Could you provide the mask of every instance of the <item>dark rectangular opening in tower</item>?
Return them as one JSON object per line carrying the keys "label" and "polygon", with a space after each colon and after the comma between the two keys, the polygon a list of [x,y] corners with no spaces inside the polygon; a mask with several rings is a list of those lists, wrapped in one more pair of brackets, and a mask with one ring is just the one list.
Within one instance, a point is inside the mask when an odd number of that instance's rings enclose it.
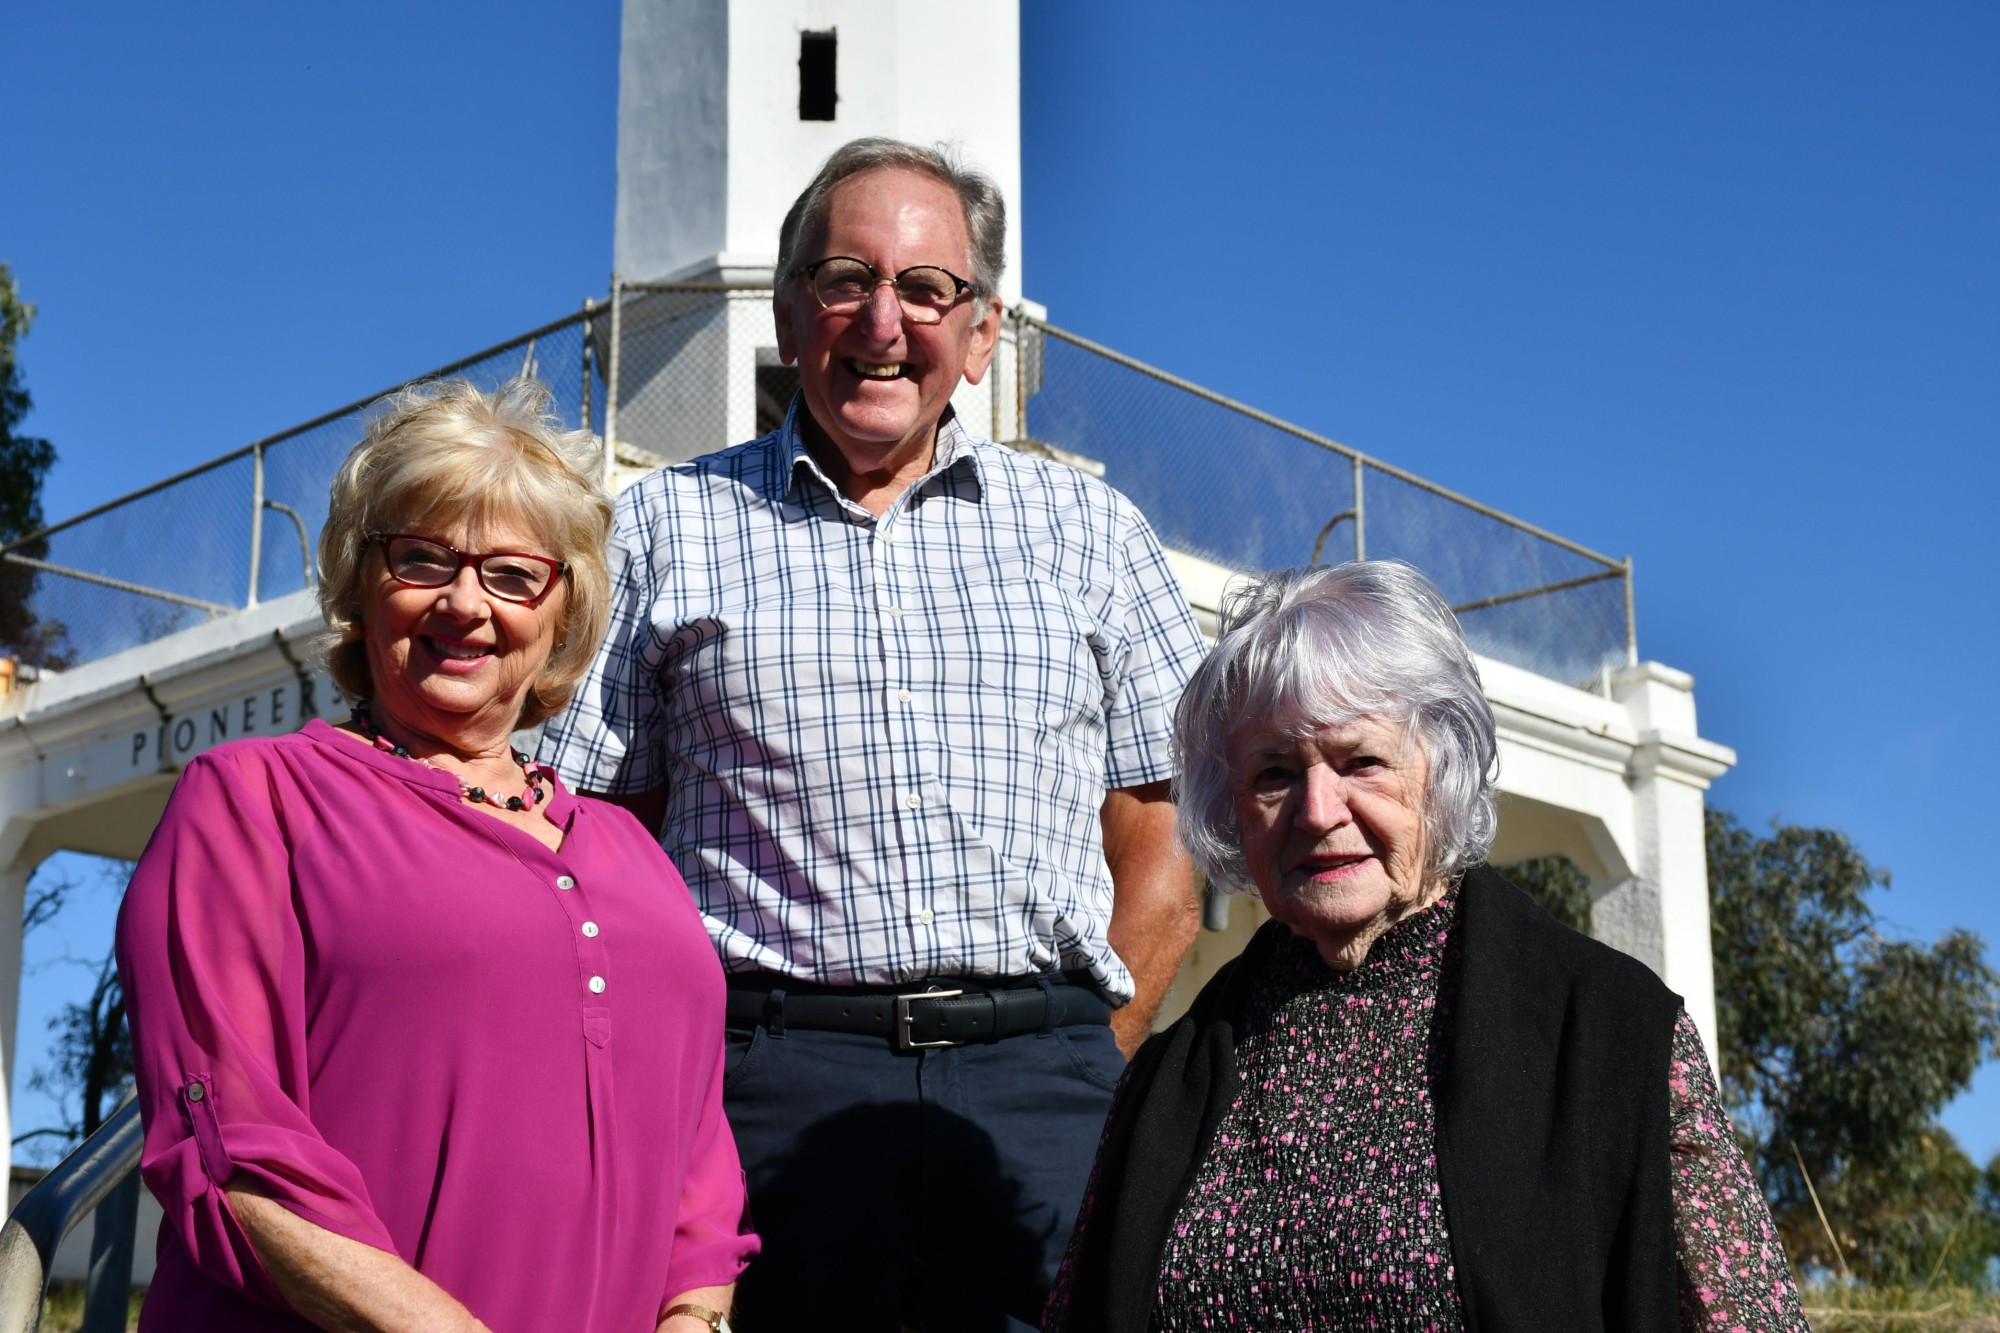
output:
{"label": "dark rectangular opening in tower", "polygon": [[837,89],[836,76],[837,34],[835,30],[802,32],[799,62],[800,85],[799,114],[801,120],[832,121],[836,119]]}

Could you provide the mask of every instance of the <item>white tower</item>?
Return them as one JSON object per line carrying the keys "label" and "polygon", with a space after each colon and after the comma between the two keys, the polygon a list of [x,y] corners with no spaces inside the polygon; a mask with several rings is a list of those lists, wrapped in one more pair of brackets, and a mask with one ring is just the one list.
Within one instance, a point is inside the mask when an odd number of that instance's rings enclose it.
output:
{"label": "white tower", "polygon": [[[624,0],[614,266],[623,283],[768,285],[783,215],[828,154],[850,139],[871,135],[954,145],[967,163],[995,178],[1008,200],[1007,268],[1000,295],[1010,306],[1021,299],[1019,53],[1018,6],[1011,0]],[[797,377],[778,363],[767,293],[689,290],[628,291],[621,308],[622,334],[614,429],[618,442],[670,460],[690,457],[754,437],[781,415]],[[981,427],[995,417],[991,385],[961,390],[958,410]]]}

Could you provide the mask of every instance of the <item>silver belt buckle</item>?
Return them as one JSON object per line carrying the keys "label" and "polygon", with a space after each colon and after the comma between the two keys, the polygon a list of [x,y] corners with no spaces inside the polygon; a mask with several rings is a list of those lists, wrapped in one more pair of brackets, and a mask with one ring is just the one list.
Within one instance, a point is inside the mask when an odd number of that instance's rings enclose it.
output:
{"label": "silver belt buckle", "polygon": [[895,1048],[900,1051],[935,1048],[955,1048],[965,1043],[949,1039],[930,1041],[914,1041],[911,1036],[913,1021],[911,1006],[918,1001],[961,997],[965,992],[961,990],[934,990],[924,992],[895,995],[894,1000],[895,1030]]}

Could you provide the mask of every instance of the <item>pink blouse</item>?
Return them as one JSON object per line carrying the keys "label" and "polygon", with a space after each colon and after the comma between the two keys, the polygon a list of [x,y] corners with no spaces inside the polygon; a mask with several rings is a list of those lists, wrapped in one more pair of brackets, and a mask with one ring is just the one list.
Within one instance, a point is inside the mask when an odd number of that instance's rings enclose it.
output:
{"label": "pink blouse", "polygon": [[542,811],[565,835],[560,852],[462,802],[450,776],[366,747],[315,720],[296,735],[229,743],[190,762],[131,881],[116,932],[146,1134],[142,1173],[167,1214],[142,1330],[276,1330],[308,1327],[285,1307],[224,1199],[224,1184],[253,1185],[320,1227],[402,1256],[496,1330],[650,1331],[668,1295],[734,1280],[759,1244],[746,1228],[744,1179],[720,1102],[724,989],[718,963],[681,877],[641,825],[622,809],[554,788]]}

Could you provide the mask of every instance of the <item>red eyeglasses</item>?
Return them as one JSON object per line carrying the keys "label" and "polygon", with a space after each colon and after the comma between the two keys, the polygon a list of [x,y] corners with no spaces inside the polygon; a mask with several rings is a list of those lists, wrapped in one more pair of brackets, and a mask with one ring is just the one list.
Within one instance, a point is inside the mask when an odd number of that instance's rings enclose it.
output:
{"label": "red eyeglasses", "polygon": [[566,563],[526,552],[467,553],[432,539],[412,534],[380,534],[374,539],[382,545],[389,576],[407,586],[430,589],[449,586],[465,566],[471,565],[482,588],[497,599],[532,607],[542,602],[569,567]]}

